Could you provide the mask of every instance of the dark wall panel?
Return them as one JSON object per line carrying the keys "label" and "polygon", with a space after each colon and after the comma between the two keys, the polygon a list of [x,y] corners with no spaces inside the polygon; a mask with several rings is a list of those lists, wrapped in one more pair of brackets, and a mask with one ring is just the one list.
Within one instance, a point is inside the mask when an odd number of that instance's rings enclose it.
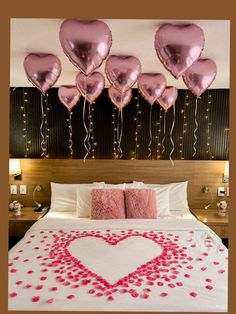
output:
{"label": "dark wall panel", "polygon": [[[197,132],[196,156],[192,158],[194,137],[194,112],[196,98],[187,90],[180,90],[175,106],[176,116],[173,132],[174,150],[172,159],[212,159],[221,160],[228,159],[229,89],[207,90],[198,101],[197,121],[199,126]],[[10,99],[10,156],[22,158],[26,157],[33,158],[41,158],[42,153],[40,132],[41,116],[41,93],[35,88],[11,88]],[[123,135],[121,145],[124,159],[131,159],[136,151],[136,159],[148,159],[149,129],[149,118],[150,106],[138,93],[137,89],[133,89],[133,96],[131,101],[123,111],[124,118]],[[46,151],[48,158],[70,158],[68,123],[68,111],[60,102],[57,95],[57,88],[52,88],[44,98],[44,110],[48,106],[49,110],[45,110],[47,125],[48,133]],[[118,113],[107,96],[107,89],[105,89],[94,105],[93,119],[94,123],[94,139],[96,143],[94,157],[101,159],[113,159],[113,136],[112,113],[116,118]],[[166,131],[164,136],[164,112],[160,110],[160,106],[155,104],[152,109],[152,133],[153,139],[151,147],[152,152],[151,159],[168,159],[172,147],[170,139],[170,132],[173,120],[173,108],[166,113]],[[85,154],[84,143],[85,132],[83,124],[83,97],[73,110],[72,121],[74,158],[83,158]],[[139,146],[135,148],[135,139],[137,107],[139,101],[139,112],[138,119],[139,124],[137,142]],[[163,153],[162,141],[163,137],[165,149]]]}

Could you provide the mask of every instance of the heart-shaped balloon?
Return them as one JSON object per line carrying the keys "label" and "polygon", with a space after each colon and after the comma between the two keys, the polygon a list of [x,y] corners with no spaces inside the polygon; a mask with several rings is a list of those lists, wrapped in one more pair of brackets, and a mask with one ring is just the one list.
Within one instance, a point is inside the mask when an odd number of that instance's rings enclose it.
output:
{"label": "heart-shaped balloon", "polygon": [[205,40],[203,31],[200,27],[194,24],[172,25],[174,24],[164,24],[156,32],[154,45],[158,56],[160,60],[168,71],[176,78],[179,78],[200,56],[204,47]]}
{"label": "heart-shaped balloon", "polygon": [[150,105],[153,105],[157,99],[161,96],[165,89],[166,85],[166,79],[163,74],[157,73],[144,73],[139,76],[138,81],[138,88],[144,98],[148,101]]}
{"label": "heart-shaped balloon", "polygon": [[81,93],[89,102],[89,103],[93,103],[96,99],[102,92],[104,88],[105,84],[105,79],[103,75],[99,72],[93,72],[93,73],[87,76],[82,73],[79,73],[76,77],[76,83],[77,87]]}
{"label": "heart-shaped balloon", "polygon": [[61,24],[59,37],[64,52],[72,63],[78,68],[85,74],[87,75],[93,72],[97,68],[99,67],[108,54],[112,43],[112,37],[111,32],[108,26],[104,22],[97,20],[89,20],[67,19]]}
{"label": "heart-shaped balloon", "polygon": [[58,96],[63,105],[70,111],[71,111],[73,107],[77,104],[81,96],[81,94],[77,87],[75,86],[69,85],[65,85],[67,86],[60,86],[58,90]]}
{"label": "heart-shaped balloon", "polygon": [[130,89],[128,90],[124,93],[122,93],[115,88],[113,87],[115,86],[110,86],[108,90],[108,93],[109,97],[115,106],[120,110],[121,110],[130,102],[132,95],[132,90]]}
{"label": "heart-shaped balloon", "polygon": [[212,83],[216,77],[217,69],[216,63],[212,60],[210,59],[199,59],[189,68],[187,70],[183,75],[183,79],[186,85],[191,91],[193,94],[199,97]]}
{"label": "heart-shaped balloon", "polygon": [[24,62],[24,67],[28,80],[44,94],[55,84],[60,75],[61,71],[61,63],[57,56],[52,54],[38,53],[30,53],[25,57]]}
{"label": "heart-shaped balloon", "polygon": [[170,107],[174,104],[177,98],[178,94],[178,92],[176,88],[172,86],[167,86],[160,98],[157,99],[157,103],[167,112]]}
{"label": "heart-shaped balloon", "polygon": [[111,55],[107,60],[106,62],[105,69],[106,74],[111,84],[122,93],[126,92],[129,89],[134,85],[138,78],[140,74],[141,70],[141,64],[138,58],[137,58],[133,56],[121,56]]}

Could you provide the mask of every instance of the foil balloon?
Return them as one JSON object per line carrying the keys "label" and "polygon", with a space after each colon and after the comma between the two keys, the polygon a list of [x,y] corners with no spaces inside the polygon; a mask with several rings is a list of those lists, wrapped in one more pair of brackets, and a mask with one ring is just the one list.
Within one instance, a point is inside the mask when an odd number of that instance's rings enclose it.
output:
{"label": "foil balloon", "polygon": [[38,53],[30,53],[25,57],[24,62],[24,67],[28,80],[44,94],[55,84],[59,77],[61,72],[61,63],[57,56],[52,54]]}
{"label": "foil balloon", "polygon": [[108,26],[104,22],[97,20],[89,20],[67,19],[61,24],[59,36],[62,48],[64,52],[72,63],[86,75],[88,75],[94,71],[95,69],[99,67],[108,54],[112,43],[112,37],[111,32]]}
{"label": "foil balloon", "polygon": [[217,69],[216,63],[213,60],[209,59],[199,59],[189,68],[187,70],[184,74],[183,76],[183,80],[186,85],[191,91],[192,93],[198,97],[211,85],[215,78],[216,77]]}
{"label": "foil balloon", "polygon": [[88,103],[93,103],[96,99],[102,92],[104,88],[105,84],[105,79],[103,75],[99,72],[93,72],[93,73],[87,76],[82,73],[79,73],[76,77],[76,83],[77,87],[81,93],[84,97],[86,99],[90,102]]}
{"label": "foil balloon", "polygon": [[150,105],[153,105],[157,99],[161,96],[164,91],[166,87],[166,79],[163,74],[157,73],[144,73],[139,76],[138,81],[138,88],[143,97],[148,101]]}
{"label": "foil balloon", "polygon": [[64,105],[70,112],[73,108],[78,102],[81,96],[81,94],[77,87],[75,86],[70,85],[66,85],[64,86],[60,86],[58,90],[58,96],[63,105]]}
{"label": "foil balloon", "polygon": [[121,110],[130,102],[132,95],[132,90],[130,89],[128,90],[124,93],[119,92],[117,89],[112,86],[110,86],[108,90],[108,95],[114,105],[120,110]]}
{"label": "foil balloon", "polygon": [[155,37],[154,45],[158,56],[160,60],[164,66],[174,77],[178,79],[200,56],[204,47],[205,40],[203,31],[200,27],[194,24],[172,25],[174,24],[163,24],[157,31]]}
{"label": "foil balloon", "polygon": [[157,101],[158,103],[166,112],[172,106],[173,106],[177,98],[178,94],[178,92],[176,88],[172,86],[167,86],[160,98],[159,97]]}
{"label": "foil balloon", "polygon": [[106,60],[105,71],[108,79],[112,85],[122,93],[126,92],[129,89],[134,85],[138,78],[140,74],[141,70],[141,64],[138,58],[137,58],[133,56],[120,56],[112,55]]}

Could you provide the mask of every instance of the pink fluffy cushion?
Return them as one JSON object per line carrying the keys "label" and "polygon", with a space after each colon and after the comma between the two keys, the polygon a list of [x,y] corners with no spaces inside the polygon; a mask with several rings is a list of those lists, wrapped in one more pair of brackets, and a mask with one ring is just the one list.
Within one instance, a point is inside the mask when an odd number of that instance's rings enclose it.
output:
{"label": "pink fluffy cushion", "polygon": [[157,218],[156,199],[156,193],[154,190],[150,189],[129,189],[125,190],[125,198],[126,208],[127,218],[142,218],[153,219]]}
{"label": "pink fluffy cushion", "polygon": [[125,207],[124,194],[124,190],[120,189],[92,189],[92,203],[91,218],[94,219],[120,219],[125,218]]}

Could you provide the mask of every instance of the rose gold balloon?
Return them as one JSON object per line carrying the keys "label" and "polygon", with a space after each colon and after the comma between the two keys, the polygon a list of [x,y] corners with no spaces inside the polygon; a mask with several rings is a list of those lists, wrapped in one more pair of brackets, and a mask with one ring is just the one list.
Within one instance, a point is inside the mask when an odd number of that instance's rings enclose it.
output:
{"label": "rose gold balloon", "polygon": [[58,96],[63,105],[64,105],[70,112],[73,108],[78,102],[81,96],[81,94],[77,87],[75,86],[69,85],[65,85],[67,86],[60,86],[60,88],[58,90]]}
{"label": "rose gold balloon", "polygon": [[172,86],[167,86],[165,90],[161,96],[161,97],[157,99],[157,103],[166,111],[174,104],[177,98],[178,94],[178,92],[176,88]]}
{"label": "rose gold balloon", "polygon": [[163,74],[157,73],[144,73],[139,76],[138,81],[138,88],[144,98],[148,101],[150,105],[153,105],[157,99],[161,96],[165,89],[166,85],[166,79]]}
{"label": "rose gold balloon", "polygon": [[89,20],[67,19],[61,24],[59,37],[64,52],[72,63],[86,75],[91,74],[95,69],[99,67],[108,54],[112,43],[112,37],[111,32],[108,26],[104,22],[97,20]]}
{"label": "rose gold balloon", "polygon": [[28,80],[44,94],[55,84],[60,75],[61,71],[61,63],[57,56],[52,54],[38,53],[30,53],[25,57],[24,62],[24,67]]}
{"label": "rose gold balloon", "polygon": [[184,74],[183,78],[184,82],[189,89],[190,89],[193,94],[199,97],[212,83],[215,79],[217,71],[217,67],[215,62],[213,60],[209,59],[199,59],[189,68],[187,70]]}
{"label": "rose gold balloon", "polygon": [[93,103],[96,99],[102,92],[104,88],[105,84],[105,79],[103,75],[99,72],[93,72],[93,73],[87,76],[82,73],[79,73],[76,77],[76,83],[77,87],[81,93],[89,102],[89,103]]}
{"label": "rose gold balloon", "polygon": [[112,85],[122,93],[126,92],[129,89],[134,85],[138,78],[140,74],[141,70],[141,64],[138,58],[137,58],[133,56],[120,56],[112,55],[106,60],[105,71],[108,79]]}
{"label": "rose gold balloon", "polygon": [[158,56],[160,60],[168,71],[176,78],[178,79],[200,56],[204,47],[205,40],[203,31],[200,27],[194,24],[172,25],[174,24],[164,24],[156,32],[154,45]]}
{"label": "rose gold balloon", "polygon": [[132,95],[132,90],[130,89],[128,90],[124,93],[119,92],[117,89],[112,86],[110,86],[108,90],[108,95],[114,105],[120,110],[121,110],[130,102]]}

